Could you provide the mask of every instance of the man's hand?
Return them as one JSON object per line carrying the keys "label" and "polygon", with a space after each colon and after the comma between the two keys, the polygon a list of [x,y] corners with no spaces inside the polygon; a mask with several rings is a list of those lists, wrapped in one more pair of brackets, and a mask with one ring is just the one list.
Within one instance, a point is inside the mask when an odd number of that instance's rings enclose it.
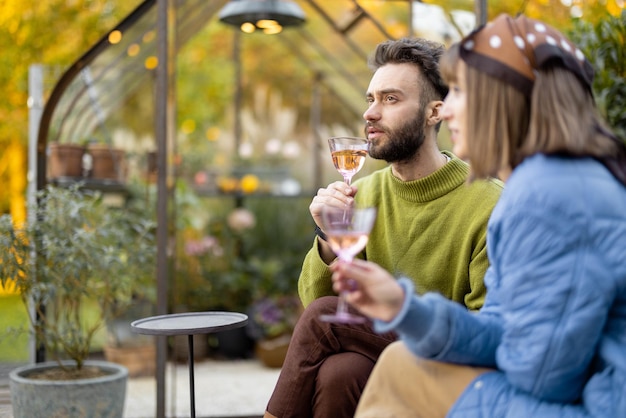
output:
{"label": "man's hand", "polygon": [[[357,188],[345,184],[345,182],[337,181],[332,183],[325,188],[320,188],[310,204],[309,209],[315,223],[323,232],[321,216],[322,209],[327,206],[339,207],[340,208],[352,205],[354,201],[354,196],[357,192]],[[336,256],[326,241],[318,238],[319,246],[319,252],[322,259],[329,265],[334,260]]]}

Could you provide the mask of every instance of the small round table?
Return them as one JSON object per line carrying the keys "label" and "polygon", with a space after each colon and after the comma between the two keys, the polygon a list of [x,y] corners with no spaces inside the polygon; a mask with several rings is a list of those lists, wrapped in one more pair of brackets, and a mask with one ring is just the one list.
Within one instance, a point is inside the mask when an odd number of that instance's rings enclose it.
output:
{"label": "small round table", "polygon": [[197,312],[173,314],[155,316],[137,320],[131,323],[131,328],[134,332],[142,334],[172,336],[181,335],[188,335],[188,355],[191,411],[191,417],[195,418],[194,362],[193,339],[193,335],[198,334],[207,334],[225,331],[245,326],[248,321],[247,315],[240,313],[214,311],[216,312]]}

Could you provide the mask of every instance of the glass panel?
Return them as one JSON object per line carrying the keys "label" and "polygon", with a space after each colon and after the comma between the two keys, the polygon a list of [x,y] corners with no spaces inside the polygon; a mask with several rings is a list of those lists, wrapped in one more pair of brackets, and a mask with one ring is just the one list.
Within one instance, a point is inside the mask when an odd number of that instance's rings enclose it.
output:
{"label": "glass panel", "polygon": [[[178,126],[174,129],[177,143],[172,153],[190,148],[197,164],[188,164],[184,156],[175,156],[181,165],[180,175],[192,178],[205,167],[220,165],[219,170],[227,176],[235,175],[237,160],[250,167],[255,162],[246,158],[237,146],[246,142],[269,142],[282,134],[281,142],[299,143],[300,160],[289,158],[303,194],[328,182],[319,174],[329,166],[325,147],[320,138],[335,134],[362,135],[364,96],[371,75],[366,59],[377,43],[392,37],[407,36],[408,1],[372,2],[304,0],[297,1],[306,14],[306,24],[288,28],[276,35],[241,34],[238,41],[232,36],[239,29],[219,22],[217,15],[228,0],[172,0],[176,20],[175,53],[177,57],[177,86]],[[155,85],[157,58],[157,0],[146,0],[78,60],[63,74],[46,103],[40,124],[38,144],[41,153],[52,142],[79,144],[100,143],[122,148],[143,159],[137,163],[148,165],[147,153],[154,151]],[[269,98],[265,106],[271,111],[275,96],[283,100],[272,114],[256,112],[264,93]],[[275,122],[273,116],[286,117],[288,122]],[[196,133],[188,134],[187,126],[196,126]],[[235,86],[239,81],[242,90],[237,98]],[[241,52],[238,65],[235,51],[238,47]],[[286,132],[288,123],[293,125],[293,132]],[[196,57],[184,61],[185,53]],[[180,67],[181,57],[187,66]],[[223,152],[229,161],[224,163]],[[255,120],[250,123],[250,112]],[[194,125],[182,126],[187,121]]]}
{"label": "glass panel", "polygon": [[[144,84],[150,84],[147,91],[151,91],[154,80],[153,72],[157,65],[156,0],[146,0],[99,42],[68,69],[54,89],[44,111],[40,132],[40,140],[47,142],[82,143],[89,141],[107,142],[111,140],[111,130],[116,127],[111,126],[110,116]],[[185,0],[175,0],[177,48],[181,48],[223,5],[227,1]]]}

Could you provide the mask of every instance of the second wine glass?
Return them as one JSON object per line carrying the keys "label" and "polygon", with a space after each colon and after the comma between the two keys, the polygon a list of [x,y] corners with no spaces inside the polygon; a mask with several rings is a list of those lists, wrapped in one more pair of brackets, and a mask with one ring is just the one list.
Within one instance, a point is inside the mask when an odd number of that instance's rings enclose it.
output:
{"label": "second wine glass", "polygon": [[[322,223],[329,245],[342,262],[351,262],[356,255],[364,249],[368,241],[370,232],[375,222],[377,212],[376,207],[358,208],[352,206],[347,208],[324,207],[322,211]],[[365,317],[349,314],[345,300],[346,292],[342,292],[339,297],[336,313],[331,315],[321,315],[322,321],[345,323],[362,323],[366,321]]]}
{"label": "second wine glass", "polygon": [[364,138],[344,136],[328,138],[328,141],[333,162],[337,170],[343,177],[345,183],[350,185],[352,177],[363,167],[368,151],[368,140]]}

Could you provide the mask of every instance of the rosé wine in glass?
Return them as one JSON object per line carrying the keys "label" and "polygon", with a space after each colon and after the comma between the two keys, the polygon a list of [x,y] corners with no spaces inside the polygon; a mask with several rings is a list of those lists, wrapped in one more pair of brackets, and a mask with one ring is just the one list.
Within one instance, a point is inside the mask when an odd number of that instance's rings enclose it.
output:
{"label": "ros\u00e9 wine in glass", "polygon": [[[356,255],[365,248],[369,238],[369,234],[374,224],[377,211],[374,207],[365,208],[345,207],[347,208],[329,207],[325,207],[322,211],[322,218],[323,228],[327,236],[328,241],[332,249],[342,262],[351,262]],[[345,301],[346,292],[342,292],[339,296],[338,306],[335,314],[331,315],[322,315],[321,319],[329,322],[352,323],[362,323],[366,321],[365,317],[350,314],[347,309],[347,304]]]}
{"label": "ros\u00e9 wine in glass", "polygon": [[352,137],[345,137],[333,137],[328,139],[332,160],[336,169],[342,176],[346,184],[350,185],[352,177],[363,167],[368,151],[368,140],[364,138]]}

